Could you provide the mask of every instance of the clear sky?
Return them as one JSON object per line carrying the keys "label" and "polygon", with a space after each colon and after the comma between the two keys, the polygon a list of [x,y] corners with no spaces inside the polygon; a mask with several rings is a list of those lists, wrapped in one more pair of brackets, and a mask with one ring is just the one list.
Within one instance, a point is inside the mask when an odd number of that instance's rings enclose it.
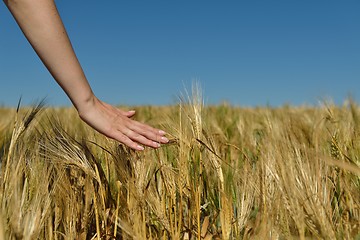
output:
{"label": "clear sky", "polygon": [[[160,105],[176,103],[178,96],[196,80],[203,86],[205,103],[215,104],[227,101],[235,105],[245,106],[317,104],[321,99],[330,98],[337,104],[342,104],[350,93],[358,102],[360,98],[360,1],[291,0],[277,1],[190,1],[136,1],[71,1],[57,1],[57,5],[79,59],[96,95],[109,103],[134,105],[149,104]],[[39,60],[27,42],[3,3],[0,3],[0,105],[15,105],[21,95],[26,104],[47,96],[48,105],[70,105],[69,101]]]}

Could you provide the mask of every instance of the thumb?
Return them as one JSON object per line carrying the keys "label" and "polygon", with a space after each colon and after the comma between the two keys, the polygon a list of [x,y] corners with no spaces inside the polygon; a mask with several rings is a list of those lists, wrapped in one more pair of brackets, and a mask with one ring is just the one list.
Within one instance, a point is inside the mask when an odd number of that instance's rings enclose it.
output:
{"label": "thumb", "polygon": [[129,111],[123,112],[124,116],[129,117],[130,118],[134,116],[136,112],[135,110],[131,110]]}
{"label": "thumb", "polygon": [[116,111],[123,116],[130,118],[131,117],[135,115],[135,110],[132,110],[126,111],[116,108]]}

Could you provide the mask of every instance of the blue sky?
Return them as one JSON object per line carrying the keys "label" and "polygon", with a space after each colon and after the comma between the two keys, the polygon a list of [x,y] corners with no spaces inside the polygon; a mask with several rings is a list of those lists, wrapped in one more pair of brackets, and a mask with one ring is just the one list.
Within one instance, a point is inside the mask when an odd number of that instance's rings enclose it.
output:
{"label": "blue sky", "polygon": [[[57,5],[71,39],[74,48],[92,87],[98,97],[112,104],[141,105],[146,104],[163,105],[176,103],[178,96],[196,80],[203,86],[205,103],[215,104],[227,101],[234,105],[247,106],[316,104],[324,98],[329,98],[341,105],[350,93],[359,102],[360,95],[360,1],[219,1],[107,1],[105,5],[100,1],[83,1],[57,1]],[[70,105],[69,101],[39,60],[3,4],[0,4],[0,105],[15,106],[21,95],[26,104],[47,96],[48,105]]]}

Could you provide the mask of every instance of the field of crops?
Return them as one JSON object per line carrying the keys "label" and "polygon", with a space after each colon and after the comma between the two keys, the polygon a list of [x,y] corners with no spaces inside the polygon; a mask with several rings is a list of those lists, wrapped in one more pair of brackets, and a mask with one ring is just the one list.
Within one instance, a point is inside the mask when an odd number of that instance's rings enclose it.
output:
{"label": "field of crops", "polygon": [[48,108],[40,106],[36,108],[0,109],[0,239],[319,239],[360,239],[360,108],[352,101],[341,107],[329,104],[319,107],[239,108],[225,104],[217,106],[202,106],[201,97],[195,97],[176,106],[160,107],[138,107],[136,119],[166,130],[171,141],[157,150],[147,149],[143,152],[134,152],[99,134],[81,122],[74,110],[70,108]]}

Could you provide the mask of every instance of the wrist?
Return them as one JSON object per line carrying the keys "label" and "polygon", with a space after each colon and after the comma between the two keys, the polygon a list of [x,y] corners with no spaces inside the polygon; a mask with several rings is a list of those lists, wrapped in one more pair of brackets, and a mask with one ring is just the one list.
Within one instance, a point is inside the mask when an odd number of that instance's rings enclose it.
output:
{"label": "wrist", "polygon": [[96,104],[98,100],[94,94],[92,92],[92,94],[85,98],[79,101],[78,103],[74,103],[74,105],[80,117],[84,116],[84,115],[92,109]]}

